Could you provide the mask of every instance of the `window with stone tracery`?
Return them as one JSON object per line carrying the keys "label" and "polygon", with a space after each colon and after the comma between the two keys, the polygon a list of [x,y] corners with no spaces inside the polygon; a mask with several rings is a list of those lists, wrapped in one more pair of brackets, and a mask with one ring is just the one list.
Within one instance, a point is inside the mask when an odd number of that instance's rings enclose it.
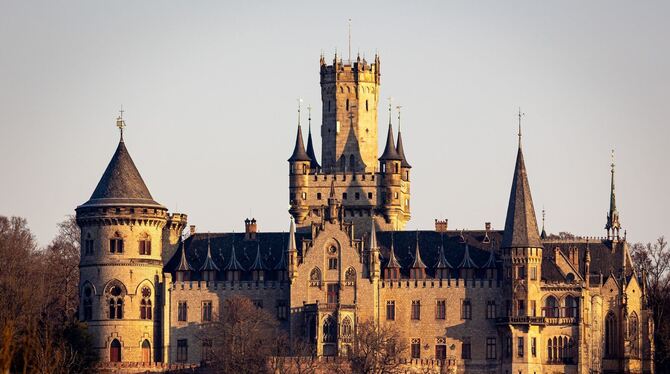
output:
{"label": "window with stone tracery", "polygon": [[123,306],[125,293],[124,289],[120,283],[116,282],[108,287],[107,296],[109,307],[108,313],[109,319],[123,319]]}
{"label": "window with stone tracery", "polygon": [[141,293],[142,298],[140,302],[140,319],[151,320],[152,318],[152,310],[151,293],[151,289],[146,286],[142,288]]}

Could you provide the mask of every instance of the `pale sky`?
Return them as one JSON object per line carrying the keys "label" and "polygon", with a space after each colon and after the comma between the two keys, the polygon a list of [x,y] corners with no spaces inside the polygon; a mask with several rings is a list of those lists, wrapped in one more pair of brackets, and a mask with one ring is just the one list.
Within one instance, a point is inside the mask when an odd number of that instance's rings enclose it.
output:
{"label": "pale sky", "polygon": [[[287,161],[295,139],[297,96],[314,107],[317,153],[320,157],[320,117],[319,56],[323,50],[329,62],[335,50],[347,51],[347,19],[352,17],[352,49],[371,58],[377,50],[381,57],[381,98],[392,97],[403,109],[403,135],[406,154],[412,166],[412,218],[407,228],[433,229],[434,218],[448,218],[450,229],[482,228],[487,220],[497,229],[503,228],[516,152],[516,115],[519,105],[526,114],[523,126],[524,153],[538,221],[543,205],[547,212],[547,231],[602,236],[609,199],[610,149],[616,149],[617,200],[623,227],[630,241],[651,241],[660,235],[670,235],[669,159],[670,2],[576,1],[348,2],[144,1],[0,1],[0,215],[25,216],[41,244],[47,244],[57,231],[56,224],[89,198],[117,145],[119,135],[114,122],[121,104],[125,110],[127,146],[154,198],[172,211],[186,212],[199,231],[242,231],[244,217],[255,216],[262,232],[288,229]],[[386,134],[386,114],[380,113],[379,134]]]}

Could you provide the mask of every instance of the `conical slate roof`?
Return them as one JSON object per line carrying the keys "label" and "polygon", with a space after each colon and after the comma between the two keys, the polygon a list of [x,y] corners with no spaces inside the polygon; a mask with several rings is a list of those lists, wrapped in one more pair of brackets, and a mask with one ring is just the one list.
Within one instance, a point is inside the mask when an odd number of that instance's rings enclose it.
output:
{"label": "conical slate roof", "polygon": [[114,154],[96,187],[91,197],[83,206],[137,205],[164,208],[153,199],[130,155],[123,140],[121,140]]}
{"label": "conical slate roof", "polygon": [[229,271],[244,271],[244,268],[236,258],[234,243],[231,250],[231,257],[229,263],[225,266],[224,270]]}
{"label": "conical slate roof", "polygon": [[320,166],[317,160],[314,149],[313,144],[311,130],[311,124],[308,130],[308,139],[306,153],[310,159],[311,160],[310,164],[310,168],[313,169],[320,169]]}
{"label": "conical slate roof", "polygon": [[186,246],[185,241],[182,241],[182,245],[181,258],[177,268],[176,271],[184,271],[184,272],[188,271],[192,271],[194,270],[188,262],[186,255]]}
{"label": "conical slate roof", "polygon": [[519,146],[517,156],[515,169],[512,184],[504,232],[502,246],[506,248],[527,247],[542,247],[538,231],[537,223],[530,190],[521,146]]}
{"label": "conical slate roof", "polygon": [[444,240],[442,236],[441,238],[441,244],[440,242],[438,261],[435,265],[434,267],[437,269],[447,269],[445,268],[453,269],[452,265],[449,263],[445,256],[444,249],[444,243],[443,245]]}
{"label": "conical slate roof", "polygon": [[398,155],[401,159],[401,166],[404,168],[411,168],[411,166],[408,162],[405,155],[402,140],[401,132],[399,129],[398,134],[396,147],[396,151]]}
{"label": "conical slate roof", "polygon": [[487,269],[496,268],[496,261],[495,254],[493,249],[491,249],[489,257],[487,261],[482,267],[483,269]]}
{"label": "conical slate roof", "polygon": [[394,249],[393,239],[392,239],[390,248],[389,259],[386,268],[399,268],[401,267],[398,261],[395,256]]}
{"label": "conical slate roof", "polygon": [[258,243],[257,248],[256,256],[254,262],[251,267],[250,270],[260,271],[265,270],[265,266],[262,259],[260,248],[260,243]]}
{"label": "conical slate roof", "polygon": [[398,154],[395,147],[393,135],[392,125],[389,123],[387,138],[385,148],[382,154],[379,158],[380,161],[387,160],[401,160],[401,158]]}
{"label": "conical slate roof", "polygon": [[289,162],[298,161],[311,161],[311,159],[305,151],[305,149],[302,134],[301,126],[299,124],[296,137],[296,141],[293,153],[288,160]]}
{"label": "conical slate roof", "polygon": [[463,259],[461,263],[459,264],[459,268],[471,269],[475,269],[478,268],[478,267],[471,257],[469,252],[469,246],[467,243],[465,246],[465,250]]}

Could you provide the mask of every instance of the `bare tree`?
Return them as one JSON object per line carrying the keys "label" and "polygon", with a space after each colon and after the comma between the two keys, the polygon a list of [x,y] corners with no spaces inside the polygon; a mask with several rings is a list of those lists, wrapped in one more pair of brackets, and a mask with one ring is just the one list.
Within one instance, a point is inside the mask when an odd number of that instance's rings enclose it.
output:
{"label": "bare tree", "polygon": [[309,374],[315,374],[320,365],[316,355],[316,345],[299,338],[295,338],[291,339],[286,332],[281,330],[276,332],[274,348],[269,363],[271,372],[276,373]]}
{"label": "bare tree", "polygon": [[389,324],[383,324],[377,325],[371,319],[358,324],[355,335],[355,344],[350,354],[349,359],[352,371],[356,373],[369,374],[390,374],[402,372],[402,363],[398,358],[403,356],[406,352],[407,348],[407,344],[400,336],[398,329]]}
{"label": "bare tree", "polygon": [[205,326],[199,336],[202,341],[208,341],[211,345],[211,356],[210,365],[218,371],[230,373],[261,373],[267,371],[267,363],[272,353],[278,325],[274,316],[254,305],[250,299],[240,296],[232,296],[224,301],[222,311],[217,320]]}

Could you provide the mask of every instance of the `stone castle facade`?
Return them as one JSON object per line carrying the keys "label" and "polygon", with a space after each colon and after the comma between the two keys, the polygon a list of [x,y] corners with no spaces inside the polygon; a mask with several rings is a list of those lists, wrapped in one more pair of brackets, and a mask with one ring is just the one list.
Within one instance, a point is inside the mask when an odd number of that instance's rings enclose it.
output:
{"label": "stone castle facade", "polygon": [[[218,314],[225,298],[242,294],[275,315],[284,329],[312,343],[320,356],[344,355],[350,349],[356,325],[366,320],[397,326],[410,349],[403,358],[418,366],[427,359],[463,373],[533,374],[546,373],[653,373],[654,331],[651,313],[645,303],[645,276],[634,268],[616,208],[613,165],[606,238],[555,239],[538,229],[522,148],[519,142],[504,230],[493,230],[488,222],[482,230],[450,230],[447,221],[435,221],[435,229],[412,232],[402,230],[410,216],[410,165],[405,155],[400,130],[395,141],[390,115],[385,148],[378,158],[377,125],[381,60],[344,62],[336,58],[330,66],[320,58],[322,98],[322,159],[318,163],[310,128],[305,149],[300,123],[289,165],[289,199],[292,218],[289,233],[258,232],[256,220],[245,220],[245,232],[200,234],[192,225],[188,235],[182,236],[188,216],[170,212],[154,200],[127,150],[123,137],[90,199],[76,209],[81,235],[80,319],[87,323],[102,360],[107,363],[198,364],[206,360],[208,344],[196,337],[199,329]],[[122,117],[116,123],[123,129]]]}

